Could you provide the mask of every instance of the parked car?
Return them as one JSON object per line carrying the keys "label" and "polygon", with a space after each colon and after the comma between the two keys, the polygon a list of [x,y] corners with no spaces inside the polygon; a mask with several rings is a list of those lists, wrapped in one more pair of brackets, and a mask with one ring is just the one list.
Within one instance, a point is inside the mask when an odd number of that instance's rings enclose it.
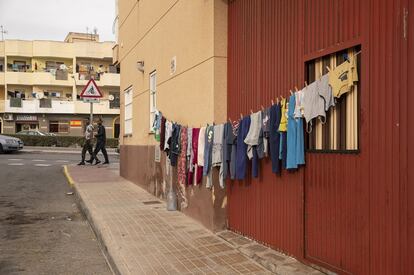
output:
{"label": "parked car", "polygon": [[21,131],[16,133],[16,134],[21,135],[25,135],[42,136],[56,136],[56,134],[52,133],[47,133],[37,130],[23,130]]}
{"label": "parked car", "polygon": [[0,136],[0,153],[16,151],[23,149],[23,142],[18,138],[1,135]]}

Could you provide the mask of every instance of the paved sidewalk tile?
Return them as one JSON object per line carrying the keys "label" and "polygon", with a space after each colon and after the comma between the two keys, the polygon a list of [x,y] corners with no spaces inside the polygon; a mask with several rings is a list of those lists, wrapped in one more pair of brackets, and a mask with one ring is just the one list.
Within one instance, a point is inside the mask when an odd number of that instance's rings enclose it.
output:
{"label": "paved sidewalk tile", "polygon": [[166,211],[166,204],[139,187],[115,175],[113,168],[101,168],[68,166],[68,170],[75,183],[75,187],[90,218],[94,228],[101,237],[103,243],[120,273],[125,274],[271,274],[269,271],[239,251],[220,237],[209,231],[200,224],[178,211],[172,212]]}

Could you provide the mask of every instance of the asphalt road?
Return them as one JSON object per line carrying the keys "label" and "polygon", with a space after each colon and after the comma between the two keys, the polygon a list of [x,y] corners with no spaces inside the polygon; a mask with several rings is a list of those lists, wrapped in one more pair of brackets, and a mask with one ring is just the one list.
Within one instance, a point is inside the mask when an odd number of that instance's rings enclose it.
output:
{"label": "asphalt road", "polygon": [[[74,195],[67,195],[71,190],[62,172],[62,165],[79,162],[79,156],[74,154],[26,153],[18,153],[16,154],[0,154],[0,274],[111,274],[102,252],[90,226],[80,212],[76,204]],[[111,162],[118,162],[117,157],[111,157]]]}

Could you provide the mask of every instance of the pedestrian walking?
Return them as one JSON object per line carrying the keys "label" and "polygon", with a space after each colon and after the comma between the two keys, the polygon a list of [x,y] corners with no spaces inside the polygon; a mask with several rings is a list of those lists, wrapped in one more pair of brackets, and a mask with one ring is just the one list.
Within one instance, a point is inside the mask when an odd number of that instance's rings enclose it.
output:
{"label": "pedestrian walking", "polygon": [[102,120],[100,117],[97,122],[98,126],[98,131],[96,135],[95,136],[97,139],[97,141],[95,149],[93,153],[94,159],[96,160],[95,165],[96,165],[102,162],[96,157],[100,150],[103,153],[105,160],[103,164],[109,164],[109,161],[106,149],[106,132],[105,128],[102,124]]}
{"label": "pedestrian walking", "polygon": [[92,146],[93,130],[93,125],[89,122],[91,121],[87,120],[87,124],[84,135],[85,139],[82,150],[82,156],[81,154],[82,159],[80,163],[77,165],[85,165],[85,160],[87,150],[88,151],[90,155],[90,160],[86,161],[86,162],[91,163],[93,162],[94,158],[93,150]]}

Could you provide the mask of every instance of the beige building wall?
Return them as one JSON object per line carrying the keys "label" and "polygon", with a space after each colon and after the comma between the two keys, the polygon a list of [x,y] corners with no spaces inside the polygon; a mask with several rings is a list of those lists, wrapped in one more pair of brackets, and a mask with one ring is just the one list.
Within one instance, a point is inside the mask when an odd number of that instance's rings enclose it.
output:
{"label": "beige building wall", "polygon": [[[224,230],[226,222],[226,191],[218,186],[218,170],[213,171],[213,189],[205,189],[205,181],[202,185],[185,187],[177,183],[176,168],[172,167],[171,176],[167,175],[166,164],[166,155],[162,152],[160,162],[155,161],[155,150],[158,145],[150,131],[150,73],[157,71],[156,107],[168,119],[190,127],[200,127],[214,122],[218,124],[226,121],[227,112],[227,1],[219,0],[119,0],[119,29],[118,46],[114,48],[116,59],[121,65],[121,134],[120,174],[160,198],[165,199],[171,187],[176,191],[178,202],[178,209],[199,221],[211,230]],[[133,108],[132,135],[124,136],[124,90],[132,86],[133,96]],[[137,61],[144,61],[144,72],[138,70]],[[174,58],[176,62],[176,72],[171,72],[171,62]]]}
{"label": "beige building wall", "polygon": [[[120,21],[119,38],[119,59],[121,66],[121,136],[123,136],[123,108],[124,100],[123,91],[132,84],[133,92],[133,133],[131,137],[123,137],[121,142],[126,145],[146,145],[155,144],[153,136],[149,132],[150,109],[149,86],[149,76],[152,71],[157,70],[157,107],[167,118],[189,126],[198,127],[212,122],[219,123],[226,121],[227,57],[227,6],[226,1],[218,0],[186,0],[176,1],[168,0],[136,1],[128,0],[119,2]],[[176,56],[177,65],[175,74],[170,74],[170,61]],[[145,73],[140,72],[137,68],[137,61],[145,61]]]}

